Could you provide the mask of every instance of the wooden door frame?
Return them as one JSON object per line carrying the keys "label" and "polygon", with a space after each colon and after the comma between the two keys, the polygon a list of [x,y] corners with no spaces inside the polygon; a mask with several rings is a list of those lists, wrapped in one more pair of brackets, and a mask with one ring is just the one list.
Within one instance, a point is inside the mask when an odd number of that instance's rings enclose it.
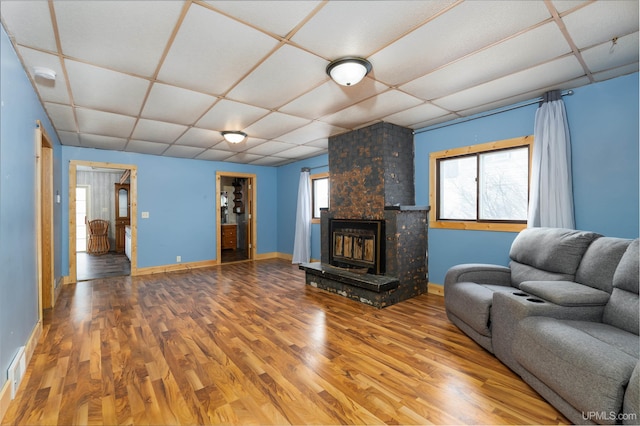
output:
{"label": "wooden door frame", "polygon": [[125,170],[130,170],[130,209],[131,217],[130,221],[131,233],[131,276],[137,275],[137,166],[135,165],[89,161],[75,160],[70,160],[69,167],[69,204],[68,208],[69,244],[69,274],[66,282],[72,283],[77,282],[76,243],[76,197],[75,190],[77,183],[77,167],[80,166]]}
{"label": "wooden door frame", "polygon": [[246,191],[247,197],[247,205],[245,210],[250,215],[249,220],[249,235],[248,242],[250,246],[247,252],[248,256],[248,260],[255,260],[257,255],[257,229],[256,225],[257,221],[257,175],[255,174],[232,172],[216,171],[216,208],[215,221],[217,240],[217,263],[222,263],[222,248],[220,210],[221,204],[220,194],[222,190],[221,183],[221,177],[242,178],[247,179],[250,189]]}
{"label": "wooden door frame", "polygon": [[55,301],[55,286],[54,249],[53,206],[54,202],[53,185],[53,145],[40,120],[36,120],[35,139],[36,163],[35,178],[36,192],[35,196],[36,226],[36,262],[38,289],[38,301],[39,321],[43,319],[43,310],[54,307]]}

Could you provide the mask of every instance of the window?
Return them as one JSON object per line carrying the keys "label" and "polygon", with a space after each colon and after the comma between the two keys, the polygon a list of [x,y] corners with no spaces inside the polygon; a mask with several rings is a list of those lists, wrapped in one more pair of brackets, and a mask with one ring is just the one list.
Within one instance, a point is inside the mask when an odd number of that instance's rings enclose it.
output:
{"label": "window", "polygon": [[329,208],[329,172],[325,173],[316,174],[310,176],[311,181],[312,201],[312,223],[320,223],[320,208]]}
{"label": "window", "polygon": [[430,158],[430,200],[432,208],[430,214],[431,227],[439,228],[499,230],[506,231],[518,231],[524,228],[527,220],[530,166],[533,136],[519,138],[431,153]]}

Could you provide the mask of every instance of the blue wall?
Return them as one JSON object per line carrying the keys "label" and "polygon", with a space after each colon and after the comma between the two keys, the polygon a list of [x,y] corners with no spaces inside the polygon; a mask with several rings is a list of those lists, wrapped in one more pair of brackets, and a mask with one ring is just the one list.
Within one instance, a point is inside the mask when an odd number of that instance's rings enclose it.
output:
{"label": "blue wall", "polygon": [[[298,187],[301,168],[309,166],[311,175],[329,171],[328,164],[328,156],[327,154],[304,160],[283,166],[278,168],[278,220],[277,224],[278,234],[278,251],[282,253],[292,254],[294,241],[296,216]],[[313,224],[311,230],[311,259],[320,260],[320,224]]]}
{"label": "blue wall", "polygon": [[[572,145],[572,159],[576,228],[595,231],[608,236],[637,238],[639,234],[639,185],[638,162],[639,156],[638,73],[575,89],[574,95],[564,97],[569,123]],[[427,205],[429,198],[429,153],[435,151],[533,134],[536,104],[437,129],[417,133],[415,137],[416,203]],[[508,251],[516,233],[431,229],[429,235],[429,282],[442,284],[447,270],[456,263],[485,262],[507,265]]]}
{"label": "blue wall", "polygon": [[[203,261],[216,259],[217,231],[215,227],[216,214],[216,172],[234,172],[255,174],[257,189],[257,254],[276,252],[277,248],[277,229],[273,224],[277,223],[277,206],[274,202],[277,195],[277,168],[165,157],[123,152],[62,146],[63,209],[63,271],[68,275],[68,189],[69,160],[97,161],[138,166],[138,205],[137,264],[138,268],[175,264],[176,256],[180,255],[183,263]],[[141,219],[142,211],[149,212],[149,219]]]}
{"label": "blue wall", "polygon": [[[20,346],[24,346],[39,319],[37,269],[36,258],[35,207],[35,138],[36,120],[40,120],[54,145],[54,162],[59,173],[60,145],[55,133],[9,40],[5,30],[0,28],[0,94],[1,98],[0,121],[0,373],[0,389],[5,384],[7,368]],[[59,235],[59,205],[54,205],[54,234]],[[59,188],[59,178],[54,180],[54,191]],[[59,263],[56,262],[56,278],[60,277]],[[56,240],[55,251],[60,250],[59,240]]]}

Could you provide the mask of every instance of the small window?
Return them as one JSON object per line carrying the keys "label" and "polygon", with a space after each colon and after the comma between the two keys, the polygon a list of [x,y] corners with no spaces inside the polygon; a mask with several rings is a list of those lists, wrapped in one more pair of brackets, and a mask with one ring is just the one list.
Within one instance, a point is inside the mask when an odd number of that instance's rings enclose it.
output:
{"label": "small window", "polygon": [[499,230],[510,231],[518,231],[526,226],[528,202],[531,150],[533,137],[525,137],[431,153],[430,157],[431,177],[430,181],[431,203],[432,207],[430,220],[433,227],[440,228]]}
{"label": "small window", "polygon": [[312,175],[310,177],[311,181],[312,201],[312,223],[320,223],[320,209],[329,207],[329,172]]}

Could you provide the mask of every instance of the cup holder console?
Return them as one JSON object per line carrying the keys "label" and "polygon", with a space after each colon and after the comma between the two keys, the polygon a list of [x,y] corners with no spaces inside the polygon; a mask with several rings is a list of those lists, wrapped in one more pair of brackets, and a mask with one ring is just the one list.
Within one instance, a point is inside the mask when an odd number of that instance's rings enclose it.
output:
{"label": "cup holder console", "polygon": [[544,303],[544,301],[540,299],[531,298],[527,298],[526,300],[534,303]]}
{"label": "cup holder console", "polygon": [[522,292],[514,292],[513,295],[522,297],[527,296],[529,296],[529,294]]}

